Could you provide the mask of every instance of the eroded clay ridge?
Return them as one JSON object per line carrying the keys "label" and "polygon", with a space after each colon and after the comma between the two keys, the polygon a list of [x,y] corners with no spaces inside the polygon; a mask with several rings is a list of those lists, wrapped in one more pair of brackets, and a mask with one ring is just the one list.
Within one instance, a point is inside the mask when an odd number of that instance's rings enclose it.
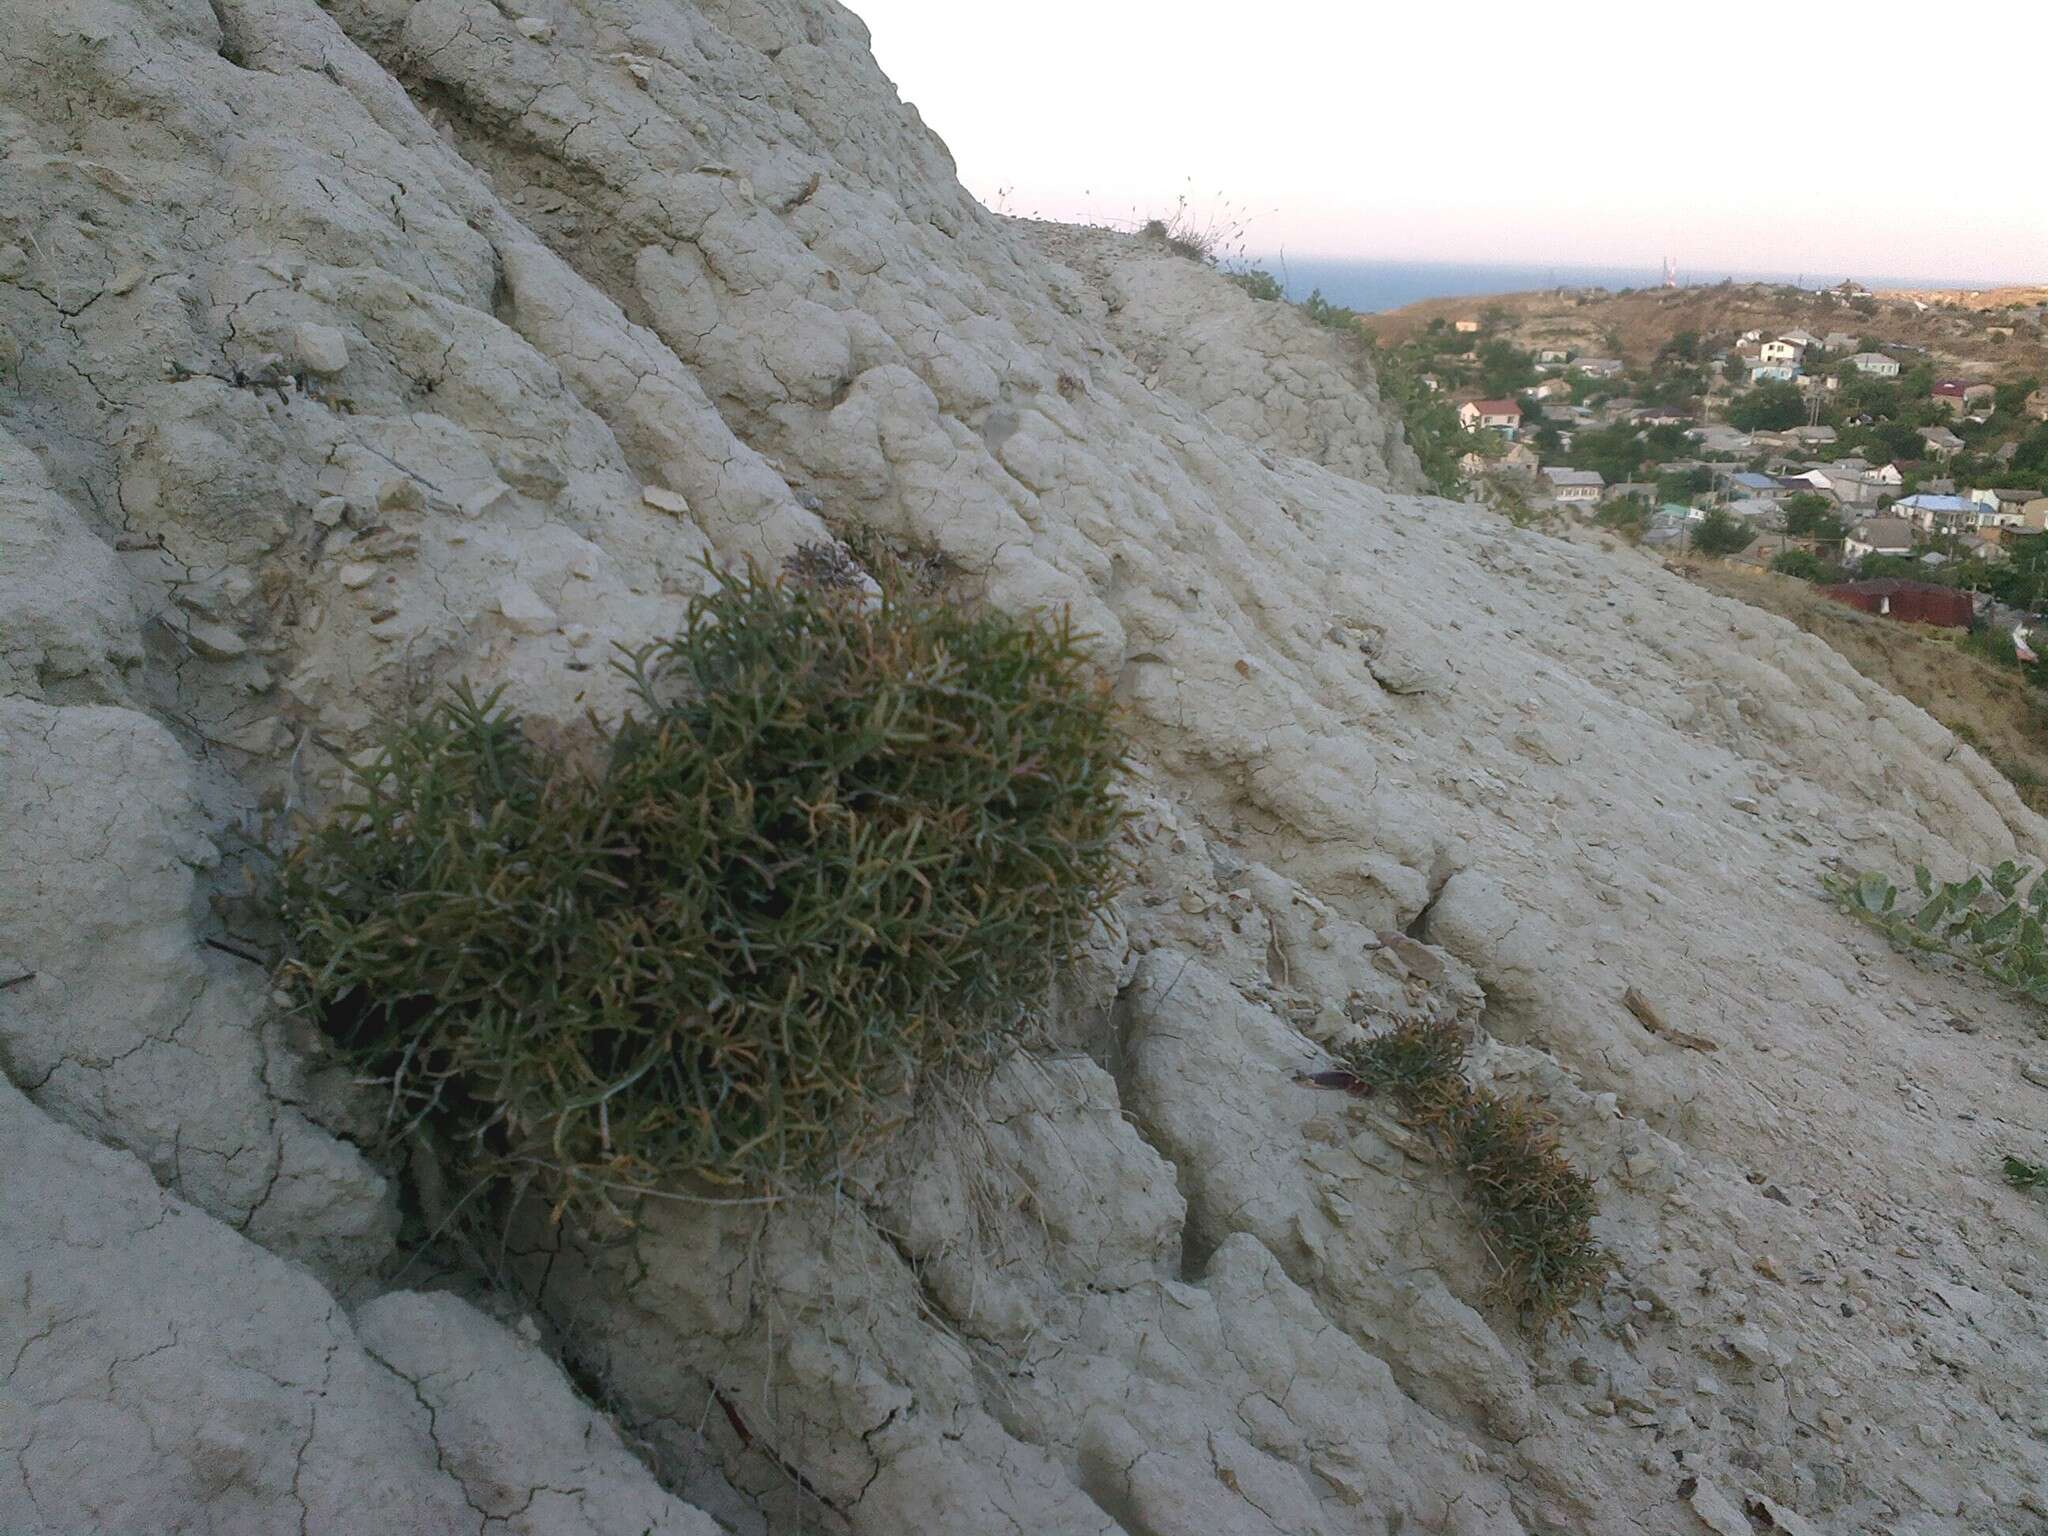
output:
{"label": "eroded clay ridge", "polygon": [[[991,216],[872,63],[857,20],[819,0],[546,4],[524,15],[474,0],[59,0],[0,8],[0,1169],[0,1529],[28,1533],[207,1531],[1497,1533],[2033,1531],[2044,1513],[2042,1208],[1996,1182],[1998,1152],[2041,1138],[2045,1094],[2016,1070],[2040,1037],[2017,1004],[1873,945],[1817,896],[1823,869],[2038,857],[2044,828],[1970,748],[1782,622],[1704,594],[1648,563],[1516,531],[1481,509],[1414,497],[1414,463],[1355,365],[1309,327],[1154,246]],[[456,677],[496,685],[543,723],[617,703],[610,648],[671,632],[709,554],[770,561],[851,522],[942,546],[1000,606],[1075,612],[1139,737],[1140,879],[1058,999],[1059,1054],[1014,1062],[970,1104],[939,1104],[857,1183],[791,1208],[661,1206],[629,1244],[586,1249],[539,1223],[506,1243],[491,1283],[399,1253],[396,1173],[364,1156],[376,1115],[286,1023],[235,937],[250,850],[332,793],[337,754]],[[1480,1075],[1548,1103],[1599,1191],[1616,1277],[1561,1333],[1531,1341],[1488,1301],[1492,1268],[1449,1176],[1383,1106],[1293,1082],[1362,1025],[1420,1015],[1476,1025]],[[1646,1030],[1620,1001],[1630,986],[1710,1052]]]}

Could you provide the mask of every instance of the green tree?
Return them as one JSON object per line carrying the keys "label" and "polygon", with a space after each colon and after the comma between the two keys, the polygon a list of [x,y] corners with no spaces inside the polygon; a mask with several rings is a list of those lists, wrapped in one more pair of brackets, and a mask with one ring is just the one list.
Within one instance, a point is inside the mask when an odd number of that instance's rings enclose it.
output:
{"label": "green tree", "polygon": [[1708,555],[1719,556],[1734,554],[1748,547],[1755,535],[1747,522],[1720,509],[1715,509],[1694,527],[1691,542],[1693,548]]}
{"label": "green tree", "polygon": [[1730,424],[1743,431],[1782,430],[1804,423],[1806,417],[1806,404],[1798,389],[1789,382],[1770,381],[1762,384],[1731,402],[1727,413]]}
{"label": "green tree", "polygon": [[1486,342],[1479,352],[1480,385],[1490,397],[1508,396],[1536,382],[1536,375],[1531,356],[1503,339]]}
{"label": "green tree", "polygon": [[1773,559],[1771,568],[1777,572],[1813,582],[1831,578],[1833,572],[1819,557],[1810,552],[1802,550],[1784,550]]}
{"label": "green tree", "polygon": [[[2012,457],[2010,468],[2019,475],[2037,477],[2048,476],[2048,423],[2042,423],[2021,440]],[[2048,483],[2048,481],[2028,480],[2023,483]]]}
{"label": "green tree", "polygon": [[1648,456],[1648,449],[1640,433],[1625,424],[1610,427],[1585,429],[1575,435],[1567,459],[1571,466],[1598,471],[1610,484],[1634,479]]}
{"label": "green tree", "polygon": [[1998,385],[1996,397],[1998,414],[2012,421],[2022,421],[2024,401],[2041,383],[2039,376],[2028,376],[2013,382]]}
{"label": "green tree", "polygon": [[1689,504],[1694,497],[1712,489],[1712,473],[1702,465],[1686,470],[1660,473],[1656,481],[1658,498],[1663,502]]}
{"label": "green tree", "polygon": [[2008,538],[2005,543],[2009,559],[1984,573],[1983,586],[2002,602],[2031,612],[2039,610],[2048,598],[2048,536],[2036,534]]}
{"label": "green tree", "polygon": [[1824,543],[1840,542],[1846,531],[1827,498],[1816,493],[1806,492],[1789,497],[1782,505],[1786,532],[1797,537],[1809,537]]}
{"label": "green tree", "polygon": [[1660,364],[1669,361],[1691,362],[1698,361],[1700,338],[1697,330],[1681,330],[1660,348],[1656,358]]}

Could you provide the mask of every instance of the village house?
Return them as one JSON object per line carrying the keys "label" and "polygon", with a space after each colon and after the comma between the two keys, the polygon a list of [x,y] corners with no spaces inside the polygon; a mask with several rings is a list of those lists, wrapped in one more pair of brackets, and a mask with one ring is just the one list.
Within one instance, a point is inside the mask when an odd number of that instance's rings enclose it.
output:
{"label": "village house", "polygon": [[1551,378],[1540,382],[1526,393],[1540,401],[1547,401],[1557,399],[1569,399],[1571,392],[1571,385],[1563,379]]}
{"label": "village house", "polygon": [[1487,475],[1535,473],[1540,461],[1538,455],[1525,443],[1516,442],[1509,445],[1504,453],[1492,456],[1475,451],[1462,455],[1458,461],[1461,474],[1468,480]]}
{"label": "village house", "polygon": [[1601,500],[1604,504],[1633,498],[1647,503],[1655,497],[1656,489],[1654,483],[1629,481],[1610,484],[1602,488]]}
{"label": "village house", "polygon": [[1480,329],[1480,321],[1475,318],[1459,318],[1454,321],[1453,330],[1461,334],[1470,334],[1477,333]]}
{"label": "village house", "polygon": [[[1983,507],[1999,526],[2015,527],[2023,525],[2025,506],[2039,494],[2032,488],[1973,488],[1967,492],[1968,498]],[[1986,526],[1981,519],[1980,526]]]}
{"label": "village house", "polygon": [[1796,363],[1760,361],[1749,368],[1750,383],[1773,381],[1780,382],[1791,382],[1799,376],[1800,370]]}
{"label": "village house", "polygon": [[1748,346],[1758,343],[1762,337],[1762,332],[1757,329],[1751,329],[1743,332],[1738,338],[1738,346]]}
{"label": "village house", "polygon": [[1567,363],[1570,357],[1570,352],[1568,348],[1553,346],[1537,349],[1536,360],[1539,365],[1557,365]]}
{"label": "village house", "polygon": [[1842,463],[1817,467],[1801,478],[1830,494],[1845,507],[1859,510],[1875,508],[1880,497],[1887,493],[1887,486],[1865,465]]}
{"label": "village house", "polygon": [[1759,357],[1764,364],[1780,364],[1797,363],[1803,358],[1805,346],[1782,337],[1763,342],[1759,350]]}
{"label": "village house", "polygon": [[1848,531],[1843,546],[1845,556],[1852,559],[1873,555],[1908,555],[1914,546],[1912,525],[1904,518],[1889,517],[1868,519]]}
{"label": "village house", "polygon": [[1878,352],[1860,352],[1848,358],[1846,363],[1862,374],[1883,378],[1895,378],[1901,373],[1900,364],[1894,359]]}
{"label": "village house", "polygon": [[2042,496],[2028,502],[2023,509],[2023,525],[2028,531],[2035,532],[2048,531],[2048,496]]}
{"label": "village house", "polygon": [[1893,504],[1892,512],[1908,518],[1918,527],[1928,533],[1956,533],[1976,529],[1982,508],[1978,503],[1964,496],[1923,492],[1901,499]]}
{"label": "village house", "polygon": [[1457,413],[1460,425],[1468,433],[1483,430],[1495,430],[1511,438],[1519,431],[1521,420],[1520,406],[1513,399],[1469,400],[1460,406]]}
{"label": "village house", "polygon": [[1698,442],[1703,450],[1710,453],[1745,454],[1754,446],[1751,434],[1723,424],[1706,424],[1689,430],[1686,436]]}
{"label": "village house", "polygon": [[1972,534],[1965,534],[1957,542],[1956,547],[1960,557],[1988,563],[1998,563],[2010,558],[2009,553],[1998,540],[1995,528]]}
{"label": "village house", "polygon": [[1758,498],[1776,500],[1791,493],[1782,481],[1773,476],[1753,471],[1737,471],[1726,476],[1730,496],[1740,498]]}
{"label": "village house", "polygon": [[1820,344],[1820,339],[1802,329],[1796,329],[1790,332],[1782,333],[1776,340],[1793,345],[1803,350],[1815,347]]}
{"label": "village house", "polygon": [[1948,379],[1935,382],[1930,397],[1934,403],[1948,410],[1953,418],[1970,414],[1981,408],[1988,411],[1995,401],[1996,387],[1987,383],[1972,383],[1964,380]]}
{"label": "village house", "polygon": [[1688,414],[1675,408],[1655,406],[1645,408],[1637,412],[1634,418],[1637,425],[1647,427],[1684,425],[1690,418]]}
{"label": "village house", "polygon": [[1834,427],[1824,424],[1797,426],[1791,429],[1789,435],[1803,445],[1811,447],[1825,447],[1836,442],[1838,434]]}
{"label": "village house", "polygon": [[1853,352],[1860,344],[1860,337],[1839,331],[1831,331],[1823,340],[1824,349],[1831,353],[1840,352]]}
{"label": "village house", "polygon": [[1624,371],[1624,365],[1620,360],[1607,358],[1580,358],[1571,362],[1570,367],[1572,371],[1593,377],[1616,377]]}
{"label": "village house", "polygon": [[1603,477],[1595,471],[1556,467],[1549,467],[1540,471],[1552,496],[1559,504],[1589,504],[1599,502],[1605,483]]}
{"label": "village house", "polygon": [[1951,457],[1965,446],[1963,439],[1945,427],[1935,427],[1922,430],[1922,439],[1928,451],[1936,457],[1944,460]]}
{"label": "village house", "polygon": [[2030,418],[2039,421],[2048,421],[2048,387],[2034,389],[2026,398],[2023,404],[2024,414]]}

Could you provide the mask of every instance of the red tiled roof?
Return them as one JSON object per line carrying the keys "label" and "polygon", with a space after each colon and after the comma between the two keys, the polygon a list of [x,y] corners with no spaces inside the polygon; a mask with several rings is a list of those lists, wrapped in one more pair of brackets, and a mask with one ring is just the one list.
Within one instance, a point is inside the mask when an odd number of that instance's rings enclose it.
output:
{"label": "red tiled roof", "polygon": [[1496,400],[1479,400],[1472,402],[1477,410],[1486,415],[1520,415],[1520,405],[1514,400],[1494,399]]}

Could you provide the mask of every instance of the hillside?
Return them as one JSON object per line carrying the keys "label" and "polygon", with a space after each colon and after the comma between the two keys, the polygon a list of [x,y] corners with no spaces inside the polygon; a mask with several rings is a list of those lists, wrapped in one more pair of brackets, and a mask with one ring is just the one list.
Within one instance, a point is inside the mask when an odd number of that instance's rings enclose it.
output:
{"label": "hillside", "polygon": [[1783,617],[1826,642],[1865,677],[1921,707],[2006,774],[2031,809],[2048,812],[2048,695],[2026,685],[2014,672],[1963,650],[1958,632],[1896,622],[1866,614],[1828,598],[1806,581],[1716,561],[1701,561],[1686,566],[1686,576],[1713,590]]}
{"label": "hillside", "polygon": [[[1995,313],[1983,296],[1892,294],[1850,298],[1831,291],[1815,293],[1784,286],[1726,284],[1687,288],[1646,288],[1627,291],[1567,290],[1430,300],[1369,318],[1368,328],[1384,346],[1411,340],[1436,319],[1451,323],[1495,311],[1505,318],[1494,330],[1525,350],[1551,345],[1643,365],[1683,333],[1728,338],[1756,328],[1768,335],[1801,328],[1820,336],[1837,330],[1862,337],[1865,345],[1918,348],[1939,372],[1997,381],[2048,374],[2048,342],[2038,319],[2012,319],[2003,312],[2008,306],[2029,312],[2043,301],[2036,290],[2006,290]],[[1986,326],[2013,324],[2011,337],[1991,336]]]}
{"label": "hillside", "polygon": [[[1149,241],[1003,219],[964,192],[945,148],[879,72],[858,19],[829,0],[557,0],[529,15],[472,0],[69,0],[0,9],[0,1202],[0,1531],[982,1536],[1606,1536],[2021,1532],[2048,1522],[2048,1203],[2002,1178],[2000,1159],[2048,1148],[2040,1011],[1968,971],[1897,955],[1823,898],[1823,874],[2043,860],[2048,827],[1973,748],[1808,634],[1643,560],[1514,528],[1485,508],[1431,497],[1360,361],[1298,316]],[[899,1133],[803,1188],[675,1187],[598,1226],[506,1189],[484,1205],[275,983],[264,875],[390,724],[463,682],[517,706],[537,738],[573,742],[629,693],[612,659],[676,634],[697,596],[749,563],[771,574],[843,537],[921,554],[960,610],[1071,619],[1131,738],[1128,887],[991,1076],[925,1081]],[[1549,1327],[1525,1327],[1442,1142],[1393,1095],[1319,1087],[1341,1051],[1405,1026],[1458,1032],[1472,1084],[1544,1113],[1591,1190],[1610,1274]],[[664,999],[663,1052],[690,1051],[694,995]],[[393,951],[437,941],[392,919]]]}

